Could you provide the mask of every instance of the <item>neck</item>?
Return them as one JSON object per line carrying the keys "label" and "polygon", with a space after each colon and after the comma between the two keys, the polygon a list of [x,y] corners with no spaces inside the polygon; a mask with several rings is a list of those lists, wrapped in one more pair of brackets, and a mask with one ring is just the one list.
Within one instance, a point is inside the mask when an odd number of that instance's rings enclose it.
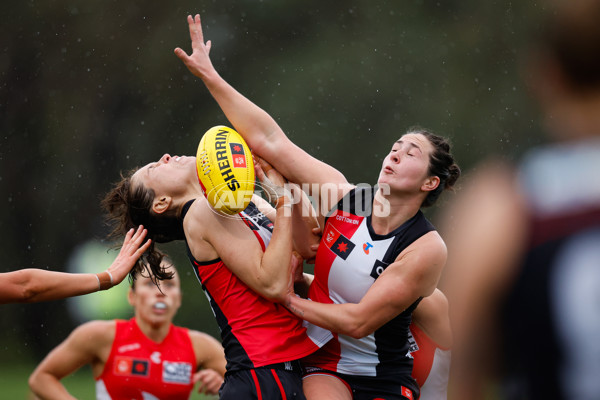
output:
{"label": "neck", "polygon": [[154,342],[159,343],[163,341],[168,334],[170,329],[170,323],[152,323],[144,320],[136,315],[135,319],[138,326],[144,335]]}
{"label": "neck", "polygon": [[373,211],[371,219],[372,227],[376,234],[384,235],[389,233],[414,216],[419,211],[422,199],[416,196],[404,197],[383,194],[380,187],[376,193],[373,202]]}

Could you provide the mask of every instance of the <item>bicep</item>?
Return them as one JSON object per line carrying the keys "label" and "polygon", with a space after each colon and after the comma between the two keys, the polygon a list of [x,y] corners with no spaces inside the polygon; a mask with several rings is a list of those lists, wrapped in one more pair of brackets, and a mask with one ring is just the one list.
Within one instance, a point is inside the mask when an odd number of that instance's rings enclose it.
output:
{"label": "bicep", "polygon": [[400,314],[421,297],[429,296],[434,290],[446,258],[446,250],[437,233],[428,237],[431,233],[424,236],[410,246],[391,264],[386,269],[376,280],[359,303],[361,316],[373,331]]}
{"label": "bicep", "polygon": [[[289,140],[283,133],[276,135],[256,153],[268,162],[287,179],[291,182],[303,185],[302,189],[313,196],[319,194],[322,199],[320,203],[324,215],[347,191],[343,189],[350,186],[344,175],[335,168],[328,164],[315,158]],[[324,194],[323,186],[326,190]]]}

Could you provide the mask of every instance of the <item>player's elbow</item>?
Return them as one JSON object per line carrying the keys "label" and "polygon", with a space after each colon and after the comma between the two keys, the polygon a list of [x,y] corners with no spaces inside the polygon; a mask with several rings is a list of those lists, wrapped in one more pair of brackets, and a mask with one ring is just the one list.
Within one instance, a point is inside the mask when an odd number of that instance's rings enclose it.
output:
{"label": "player's elbow", "polygon": [[367,327],[366,325],[362,324],[357,324],[354,326],[350,326],[348,327],[346,332],[339,332],[341,333],[351,337],[355,339],[360,339],[372,333],[372,330]]}
{"label": "player's elbow", "polygon": [[38,396],[40,395],[40,391],[43,386],[41,382],[41,375],[39,371],[35,370],[29,377],[28,382],[29,387],[33,393],[37,395]]}
{"label": "player's elbow", "polygon": [[263,297],[270,301],[275,302],[283,302],[287,294],[287,284],[273,280],[259,279],[258,280],[258,287],[254,289]]}
{"label": "player's elbow", "polygon": [[41,288],[34,278],[31,271],[27,270],[21,270],[23,271],[18,271],[19,275],[16,283],[18,286],[18,290],[15,291],[16,295],[15,302],[25,303],[29,303],[34,302],[37,295],[41,292]]}
{"label": "player's elbow", "polygon": [[337,332],[349,336],[355,339],[359,339],[369,335],[369,334],[373,333],[374,329],[370,325],[368,320],[360,317],[359,315],[349,315],[341,325],[343,327]]}

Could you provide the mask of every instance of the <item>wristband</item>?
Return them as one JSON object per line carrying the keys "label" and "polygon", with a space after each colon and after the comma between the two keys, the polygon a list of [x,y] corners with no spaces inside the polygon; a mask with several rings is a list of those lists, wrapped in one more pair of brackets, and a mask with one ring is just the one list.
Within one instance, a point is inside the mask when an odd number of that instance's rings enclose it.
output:
{"label": "wristband", "polygon": [[285,195],[281,195],[283,196],[278,197],[276,203],[275,208],[278,209],[282,207],[292,207],[292,205],[289,201]]}
{"label": "wristband", "polygon": [[110,288],[113,286],[113,282],[112,275],[109,271],[105,271],[100,273],[95,274],[98,280],[99,288],[98,290],[105,290]]}

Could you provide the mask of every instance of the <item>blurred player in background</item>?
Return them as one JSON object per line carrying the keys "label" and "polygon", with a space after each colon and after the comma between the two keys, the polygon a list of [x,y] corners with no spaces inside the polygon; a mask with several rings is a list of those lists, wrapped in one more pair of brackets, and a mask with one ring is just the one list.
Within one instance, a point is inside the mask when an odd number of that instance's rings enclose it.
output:
{"label": "blurred player in background", "polygon": [[452,334],[450,323],[448,302],[445,295],[437,288],[433,294],[422,299],[412,315],[412,321],[409,327],[410,331],[409,338],[411,354],[414,360],[412,376],[420,387],[420,400],[446,400],[451,360]]}
{"label": "blurred player in background", "polygon": [[173,273],[173,278],[161,281],[159,288],[150,277],[138,273],[133,281],[127,299],[134,309],[135,316],[129,320],[91,321],[76,328],[66,340],[48,354],[28,379],[32,391],[41,399],[73,399],[60,381],[83,366],[91,365],[96,385],[96,396],[97,400],[116,399],[188,399],[196,383],[200,382],[198,390],[203,393],[216,394],[222,384],[226,363],[222,347],[218,341],[207,334],[173,325],[172,321],[181,303],[180,280],[173,265],[165,257],[163,261],[165,269]]}
{"label": "blurred player in background", "polygon": [[126,235],[119,253],[116,259],[106,271],[96,274],[70,273],[30,268],[18,270],[0,274],[0,304],[17,302],[24,303],[29,303],[61,299],[68,297],[82,295],[110,288],[115,285],[119,284],[136,264],[141,255],[150,247],[151,241],[142,242],[148,232],[140,225],[134,233],[133,227]]}
{"label": "blurred player in background", "polygon": [[450,390],[452,399],[480,399],[490,395],[505,399],[600,399],[600,248],[600,0],[565,0],[552,2],[540,39],[529,54],[527,78],[540,105],[550,143],[530,150],[516,167],[500,162],[487,161],[475,169],[457,198],[445,211],[440,230],[446,235],[450,255],[442,286],[451,304],[451,319],[455,335]]}

